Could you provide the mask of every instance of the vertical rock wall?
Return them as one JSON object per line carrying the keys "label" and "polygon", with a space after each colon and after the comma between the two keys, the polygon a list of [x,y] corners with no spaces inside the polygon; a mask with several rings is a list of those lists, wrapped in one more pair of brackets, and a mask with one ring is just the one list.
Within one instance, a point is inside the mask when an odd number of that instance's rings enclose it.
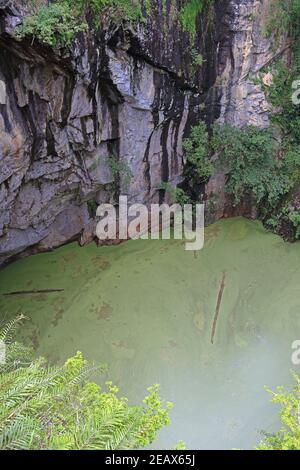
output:
{"label": "vertical rock wall", "polygon": [[[152,12],[146,23],[134,26],[124,25],[117,28],[109,25],[97,33],[80,34],[70,50],[55,51],[29,39],[17,43],[10,34],[22,18],[22,10],[9,2],[0,3],[0,264],[25,251],[39,251],[53,248],[73,239],[88,240],[93,207],[97,203],[111,200],[115,189],[115,177],[107,161],[112,156],[131,171],[132,179],[122,178],[119,190],[132,201],[149,203],[160,200],[164,195],[157,188],[162,181],[168,181],[175,185],[181,181],[184,159],[182,141],[193,124],[202,119],[210,123],[217,119],[240,126],[245,124],[268,125],[268,108],[262,91],[251,79],[251,74],[258,70],[271,55],[270,42],[260,37],[261,15],[256,14],[261,6],[259,0],[218,0],[198,18],[196,39],[192,41],[175,20],[176,12],[174,1],[153,0]],[[219,203],[216,214],[220,216],[224,207],[223,176],[218,174],[208,185],[207,194],[218,193]],[[194,57],[195,53],[203,56],[203,63],[196,65]]]}
{"label": "vertical rock wall", "polygon": [[[227,123],[237,127],[243,127],[247,125],[252,125],[264,128],[269,126],[270,107],[257,77],[258,72],[274,58],[277,53],[271,39],[264,36],[264,28],[268,12],[270,0],[233,0],[227,4],[227,11],[225,16],[220,15],[227,26],[223,30],[227,32],[227,39],[218,45],[219,53],[217,78],[214,87],[219,98],[220,110],[218,120],[220,124]],[[219,172],[211,178],[205,189],[207,199],[213,201],[211,212],[207,214],[209,222],[225,216],[242,215],[255,218],[257,212],[250,198],[237,207],[233,207],[225,192],[225,173]]]}

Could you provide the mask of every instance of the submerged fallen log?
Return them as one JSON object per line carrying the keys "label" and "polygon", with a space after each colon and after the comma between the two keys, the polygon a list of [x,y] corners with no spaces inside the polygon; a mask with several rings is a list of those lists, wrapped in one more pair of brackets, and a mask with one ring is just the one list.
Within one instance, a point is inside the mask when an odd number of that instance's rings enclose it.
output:
{"label": "submerged fallen log", "polygon": [[62,292],[65,290],[63,289],[45,289],[43,290],[38,290],[24,291],[20,291],[5,293],[1,295],[6,296],[10,296],[27,295],[31,295],[49,293],[53,293]]}
{"label": "submerged fallen log", "polygon": [[223,274],[219,290],[216,307],[213,323],[211,335],[211,344],[214,344],[214,339],[216,331],[217,323],[220,311],[221,304],[224,291],[225,287],[225,272],[223,272]]}

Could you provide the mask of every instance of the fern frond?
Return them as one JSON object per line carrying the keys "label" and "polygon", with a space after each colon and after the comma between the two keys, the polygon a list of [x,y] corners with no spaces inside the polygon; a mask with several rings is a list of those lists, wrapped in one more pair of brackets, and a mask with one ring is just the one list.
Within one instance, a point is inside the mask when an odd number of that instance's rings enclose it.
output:
{"label": "fern frond", "polygon": [[8,426],[0,428],[0,450],[18,450],[28,448],[32,439],[32,437],[38,426],[36,421],[28,417],[24,418],[20,417],[14,421]]}
{"label": "fern frond", "polygon": [[26,319],[26,317],[22,314],[20,314],[20,315],[14,318],[5,324],[0,330],[0,340],[5,342],[6,343],[7,343],[12,340],[14,334],[17,329],[22,321]]}

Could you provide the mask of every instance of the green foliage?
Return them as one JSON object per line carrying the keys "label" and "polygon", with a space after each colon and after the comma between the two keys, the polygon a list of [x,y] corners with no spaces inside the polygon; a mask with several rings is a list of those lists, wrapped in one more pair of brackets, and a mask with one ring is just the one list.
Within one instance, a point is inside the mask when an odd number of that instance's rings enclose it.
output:
{"label": "green foliage", "polygon": [[266,23],[265,32],[267,36],[273,35],[278,38],[282,34],[284,34],[288,32],[290,36],[295,36],[299,35],[300,31],[300,5],[299,0],[271,0],[269,8],[267,21]]}
{"label": "green foliage", "polygon": [[[103,390],[95,383],[89,381],[89,375],[103,372],[104,366],[90,366],[79,351],[62,366],[50,366],[41,358],[28,360],[31,352],[20,346],[19,351],[20,355],[17,361],[15,344],[7,343],[8,361],[0,370],[0,450],[19,449],[82,450],[97,449],[133,449],[145,447],[152,443],[160,429],[169,423],[168,415],[172,405],[162,402],[158,394],[160,386],[156,385],[148,389],[149,393],[141,406],[129,406],[127,399],[118,396],[118,388],[108,382]],[[20,322],[23,317],[19,317],[16,321],[5,327],[2,333],[2,338],[7,339],[15,324]]]}
{"label": "green foliage", "polygon": [[289,232],[288,234],[283,233],[284,237],[290,240],[296,240],[300,238],[300,212],[297,208],[296,210],[291,203],[282,206],[265,221],[266,225],[271,229],[275,231],[278,231],[282,225],[282,221],[286,226],[286,222],[288,222]]}
{"label": "green foliage", "polygon": [[126,161],[119,160],[114,156],[110,156],[108,159],[108,164],[111,172],[117,183],[120,183],[121,180],[125,186],[129,185],[130,182],[133,176],[131,171]]}
{"label": "green foliage", "polygon": [[161,189],[166,191],[169,195],[173,203],[178,204],[182,206],[186,204],[190,204],[191,202],[190,198],[188,196],[183,189],[176,187],[174,187],[171,183],[167,182],[163,182],[159,185],[158,189]]}
{"label": "green foliage", "polygon": [[[292,39],[292,65],[288,67],[280,58],[264,71],[272,71],[273,82],[271,86],[263,85],[268,99],[276,111],[271,117],[273,125],[267,130],[250,126],[240,129],[227,125],[221,127],[217,125],[212,129],[212,137],[208,136],[203,122],[193,128],[190,137],[184,141],[184,149],[187,159],[188,165],[185,170],[185,180],[190,187],[199,187],[199,183],[204,182],[217,170],[223,170],[226,175],[226,191],[233,196],[235,205],[239,203],[244,196],[249,195],[254,198],[260,212],[260,216],[273,230],[278,228],[282,217],[289,221],[295,232],[296,238],[300,236],[298,210],[291,207],[283,213],[287,201],[300,179],[300,106],[292,104],[292,96],[296,81],[300,75],[300,0],[272,0],[266,30],[266,34],[277,36],[284,32],[288,31]],[[204,2],[188,2],[185,7],[190,19],[183,23],[192,28],[195,22],[191,20],[192,16],[197,17],[198,12],[204,7]]]}
{"label": "green foliage", "polygon": [[187,161],[194,169],[198,177],[202,178],[203,180],[207,180],[212,174],[214,170],[214,167],[210,159],[210,153],[209,138],[205,123],[201,122],[192,128],[191,133],[189,138],[184,139],[183,144],[183,149],[184,149]]}
{"label": "green foliage", "polygon": [[93,218],[96,216],[97,208],[98,208],[98,204],[96,200],[94,199],[90,199],[92,200],[87,201],[87,205],[88,211],[90,217]]}
{"label": "green foliage", "polygon": [[184,442],[183,441],[179,441],[174,447],[173,450],[179,451],[183,450],[186,450],[186,446]]}
{"label": "green foliage", "polygon": [[191,54],[192,62],[193,66],[202,66],[204,61],[202,54],[198,52],[195,48],[192,48],[191,50]]}
{"label": "green foliage", "polygon": [[152,0],[143,0],[142,3],[145,9],[146,13],[146,14],[150,15],[151,14],[152,6]]}
{"label": "green foliage", "polygon": [[201,12],[207,9],[208,10],[213,4],[215,0],[186,0],[184,6],[180,9],[178,17],[183,30],[189,34],[191,40],[195,40],[197,21],[197,19]]}
{"label": "green foliage", "polygon": [[287,391],[282,387],[278,387],[277,391],[275,392],[268,390],[272,397],[272,402],[281,406],[280,417],[282,425],[281,429],[277,433],[271,434],[265,434],[265,437],[256,449],[261,450],[300,450],[300,424],[299,420],[300,400],[300,380],[294,373],[294,378],[296,383],[294,387],[291,391]]}
{"label": "green foliage", "polygon": [[6,345],[6,351],[5,364],[0,364],[0,373],[13,369],[22,365],[29,366],[32,354],[32,350],[23,346],[23,345],[14,341],[13,340],[15,333],[22,321],[26,319],[25,315],[20,315],[10,321],[0,329],[0,341]]}
{"label": "green foliage", "polygon": [[272,0],[270,4],[266,29],[267,35],[274,36],[279,39],[281,34],[288,32],[291,37],[291,42],[292,62],[288,66],[280,58],[269,66],[268,70],[273,74],[273,82],[271,86],[264,86],[264,90],[269,101],[277,110],[272,117],[273,122],[279,126],[284,139],[283,142],[284,150],[289,150],[300,142],[300,106],[292,104],[293,82],[299,78],[300,74],[300,4],[299,0]]}
{"label": "green foliage", "polygon": [[[141,1],[139,0],[133,1],[135,0],[85,0],[86,9],[90,8],[95,20],[96,20],[98,16],[104,13],[115,22],[126,21],[134,22],[142,19]],[[72,2],[73,4],[72,0],[68,0]]]}
{"label": "green foliage", "polygon": [[273,79],[271,84],[263,86],[268,101],[273,105],[274,109],[271,119],[281,138],[279,152],[283,167],[281,171],[289,175],[290,196],[284,197],[277,209],[267,221],[268,225],[275,229],[281,226],[280,221],[289,221],[294,229],[295,237],[299,239],[300,233],[297,211],[288,203],[288,199],[293,199],[293,190],[299,182],[300,174],[300,106],[292,100],[295,89],[294,82],[299,90],[300,62],[300,0],[271,0],[267,17],[265,31],[266,35],[272,37],[275,41],[275,46],[278,46],[282,34],[288,33],[290,38],[290,55],[291,61],[287,62],[280,57],[269,65],[263,72],[271,72]]}
{"label": "green foliage", "polygon": [[179,13],[179,20],[181,24],[184,31],[188,32],[192,39],[194,38],[196,33],[196,22],[198,15],[202,12],[205,0],[187,0],[187,2],[182,8]]}
{"label": "green foliage", "polygon": [[288,215],[289,220],[291,221],[295,229],[295,237],[297,240],[300,236],[300,211],[290,211]]}
{"label": "green foliage", "polygon": [[269,68],[273,76],[273,84],[270,86],[265,86],[263,87],[268,100],[274,107],[276,111],[271,118],[272,122],[278,126],[284,138],[283,145],[289,148],[299,144],[300,138],[300,106],[292,104],[293,82],[300,77],[300,67],[295,62],[289,69],[280,59]]}
{"label": "green foliage", "polygon": [[26,16],[22,24],[17,27],[15,34],[17,38],[21,38],[25,36],[32,36],[34,41],[35,37],[40,41],[56,48],[59,44],[70,45],[76,33],[86,30],[87,26],[69,5],[67,2],[61,2],[59,3],[52,3],[46,6],[44,5],[38,8],[33,14]]}
{"label": "green foliage", "polygon": [[281,34],[288,32],[291,38],[291,63],[287,65],[284,61],[280,58],[269,66],[268,70],[272,72],[273,78],[273,84],[270,86],[265,86],[264,90],[270,103],[277,109],[272,118],[274,123],[278,124],[284,138],[284,143],[285,148],[299,145],[300,139],[300,106],[293,104],[292,100],[293,88],[293,82],[299,79],[300,73],[300,4],[299,0],[272,0],[270,4],[268,18],[266,28],[266,35],[275,37],[279,40]]}
{"label": "green foliage", "polygon": [[239,203],[242,197],[249,193],[253,195],[257,203],[266,202],[272,207],[276,205],[280,197],[288,192],[294,183],[291,177],[291,167],[286,160],[276,159],[276,149],[275,142],[271,129],[262,129],[252,126],[247,127],[243,129],[238,129],[228,125],[223,126],[225,127],[215,126],[212,142],[211,144],[214,152],[217,152],[219,162],[227,174],[226,190],[235,197],[235,204]]}
{"label": "green foliage", "polygon": [[207,133],[205,124],[203,122],[192,128],[190,138],[184,140],[183,146],[187,160],[192,169],[193,174],[205,181],[217,170],[223,170],[226,175],[226,191],[234,197],[234,203],[238,204],[244,196],[249,195],[253,196],[256,202],[261,209],[263,215],[275,208],[284,195],[288,194],[299,179],[300,169],[300,154],[299,147],[290,145],[285,141],[286,147],[279,147],[273,133],[273,129],[261,129],[254,126],[250,126],[240,129],[227,124],[223,126],[217,125],[213,126],[211,138]]}
{"label": "green foliage", "polygon": [[[115,23],[144,21],[143,13],[149,15],[151,12],[152,5],[151,0],[55,0],[52,2],[31,0],[29,11],[22,24],[16,27],[15,36],[20,39],[26,36],[32,36],[40,41],[53,47],[64,46],[69,46],[77,33],[88,29],[88,23],[87,18],[92,19],[93,26],[99,27],[101,18],[105,18],[106,22],[111,21]],[[212,4],[213,0],[186,0],[185,3],[178,13],[178,20],[183,29],[194,39],[196,32],[196,24],[197,18],[204,8],[208,7]],[[202,65],[202,59],[201,54],[197,54],[193,59],[195,64]],[[166,15],[166,0],[162,0],[163,14]],[[177,10],[177,4],[175,0],[171,1]]]}
{"label": "green foliage", "polygon": [[115,22],[130,21],[136,21],[142,18],[141,8],[140,3],[132,0],[56,0],[48,5],[33,5],[32,10],[25,18],[22,24],[16,28],[15,36],[20,39],[26,36],[32,36],[40,41],[53,47],[64,46],[69,46],[78,32],[88,30],[88,25],[85,14],[90,13],[96,27],[99,25],[101,14]]}

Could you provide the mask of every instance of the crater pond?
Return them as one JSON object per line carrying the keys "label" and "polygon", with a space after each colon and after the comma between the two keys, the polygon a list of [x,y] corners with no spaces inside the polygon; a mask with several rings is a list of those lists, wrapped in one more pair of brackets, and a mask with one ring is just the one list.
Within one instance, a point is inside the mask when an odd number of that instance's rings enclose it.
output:
{"label": "crater pond", "polygon": [[[110,378],[120,389],[120,393],[128,396],[131,403],[140,403],[148,386],[154,383],[161,384],[161,396],[175,404],[171,414],[171,425],[160,433],[154,448],[169,449],[180,440],[184,440],[188,448],[212,449],[251,448],[261,439],[261,430],[270,431],[278,429],[277,408],[272,404],[264,386],[290,385],[293,381],[289,370],[298,368],[291,363],[292,342],[300,337],[300,243],[289,244],[264,229],[260,223],[238,218],[220,221],[206,229],[204,250],[197,253],[185,251],[183,241],[131,241],[118,246],[97,248],[94,244],[82,248],[72,243],[50,253],[41,254],[15,262],[0,272],[0,310],[7,320],[21,312],[30,318],[22,328],[22,339],[35,348],[37,354],[59,363],[80,350],[90,360],[109,364],[108,372],[97,380],[101,383]],[[62,289],[58,292],[11,295],[2,295],[10,292],[43,290]]]}

